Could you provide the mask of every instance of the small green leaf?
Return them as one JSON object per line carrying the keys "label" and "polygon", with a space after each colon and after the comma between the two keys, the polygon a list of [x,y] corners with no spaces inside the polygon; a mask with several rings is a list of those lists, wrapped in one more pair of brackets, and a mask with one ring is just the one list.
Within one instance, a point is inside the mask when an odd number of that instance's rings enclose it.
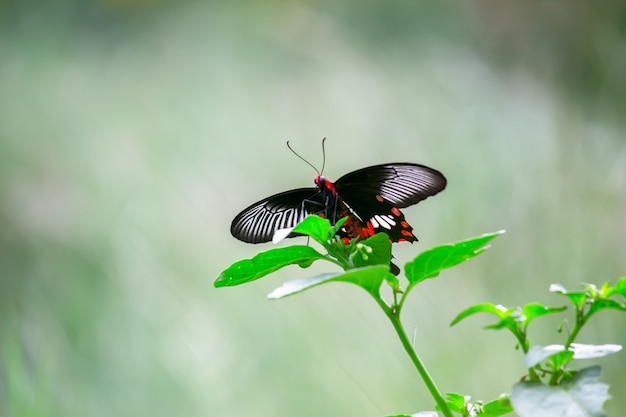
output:
{"label": "small green leaf", "polygon": [[350,217],[346,216],[338,220],[335,225],[332,229],[332,235],[334,235],[342,228],[344,224],[349,218]]}
{"label": "small green leaf", "polygon": [[294,279],[286,282],[281,286],[277,288],[267,296],[271,299],[278,299],[304,291],[327,282],[347,282],[355,284],[363,288],[375,297],[379,297],[378,291],[383,280],[389,271],[389,267],[384,265],[376,265],[372,266],[367,266],[350,270],[346,272],[328,273],[322,274],[314,277]]}
{"label": "small green leaf", "polygon": [[310,266],[315,260],[322,259],[329,260],[325,256],[318,252],[310,246],[297,245],[288,247],[272,249],[258,254],[252,258],[239,261],[233,264],[221,273],[214,283],[215,287],[235,286],[258,279],[288,265],[297,264],[304,268]]}
{"label": "small green leaf", "polygon": [[549,367],[556,370],[560,370],[564,371],[567,364],[573,360],[574,354],[571,350],[564,350],[553,355],[549,359]]}
{"label": "small green leaf", "polygon": [[505,307],[501,305],[495,305],[491,303],[482,303],[470,307],[458,314],[455,319],[451,322],[450,326],[453,326],[458,323],[462,320],[474,314],[483,312],[493,314],[501,318],[505,318],[510,310]]}
{"label": "small green leaf", "polygon": [[511,395],[511,402],[516,413],[521,417],[560,416],[567,417],[606,417],[602,409],[604,402],[609,398],[607,385],[598,381],[601,372],[599,365],[579,371],[571,380],[556,386],[549,386],[534,382],[520,382],[514,385]]}
{"label": "small green leaf", "polygon": [[523,306],[522,312],[524,316],[524,325],[527,326],[533,319],[544,315],[551,314],[563,311],[567,309],[567,306],[559,307],[547,307],[537,303],[530,303]]}
{"label": "small green leaf", "polygon": [[457,393],[446,393],[446,402],[449,408],[453,411],[459,413],[464,413],[466,409],[466,404],[469,399],[462,395]]}
{"label": "small green leaf", "polygon": [[626,277],[622,277],[620,278],[619,278],[615,286],[614,287],[610,287],[607,292],[607,297],[612,295],[615,294],[621,294],[622,296],[626,298]]}
{"label": "small green leaf", "polygon": [[489,325],[485,326],[486,329],[496,329],[507,328],[511,330],[514,334],[518,334],[524,324],[526,318],[525,318],[520,307],[513,308],[509,308],[505,313],[499,322]]}
{"label": "small green leaf", "polygon": [[425,279],[437,276],[441,270],[452,267],[465,261],[483,252],[486,248],[486,244],[494,238],[505,231],[501,231],[447,245],[439,246],[423,252],[412,261],[405,265],[405,274],[411,286],[416,284]]}
{"label": "small green leaf", "polygon": [[550,284],[549,291],[567,296],[575,307],[578,310],[582,309],[584,305],[585,301],[587,297],[587,292],[573,292],[569,291],[564,287],[560,284]]}
{"label": "small green leaf", "polygon": [[497,417],[513,412],[513,411],[508,394],[503,394],[497,399],[484,404],[482,411],[478,413],[478,417]]}
{"label": "small green leaf", "polygon": [[323,245],[335,234],[329,220],[320,217],[316,215],[309,215],[292,230],[291,233],[297,233],[307,235],[309,236],[319,243]]}
{"label": "small green leaf", "polygon": [[589,309],[589,315],[593,314],[601,310],[606,309],[615,309],[623,311],[626,311],[626,306],[622,303],[620,303],[612,299],[601,298],[599,299],[594,299]]}

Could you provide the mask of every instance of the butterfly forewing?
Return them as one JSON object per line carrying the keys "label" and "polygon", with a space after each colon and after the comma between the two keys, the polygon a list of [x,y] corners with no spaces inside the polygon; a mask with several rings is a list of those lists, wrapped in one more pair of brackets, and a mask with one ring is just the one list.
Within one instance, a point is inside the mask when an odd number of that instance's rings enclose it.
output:
{"label": "butterfly forewing", "polygon": [[403,208],[415,204],[428,197],[436,194],[444,189],[446,185],[446,179],[439,171],[422,165],[410,163],[389,163],[368,167],[346,174],[335,182],[335,187],[341,198],[353,207],[358,206],[354,201],[359,200],[383,200],[398,208]]}
{"label": "butterfly forewing", "polygon": [[231,225],[231,234],[238,239],[248,243],[262,243],[271,241],[276,230],[294,227],[308,215],[319,212],[322,203],[318,190],[314,188],[302,188],[281,193],[271,196],[251,205],[236,216]]}

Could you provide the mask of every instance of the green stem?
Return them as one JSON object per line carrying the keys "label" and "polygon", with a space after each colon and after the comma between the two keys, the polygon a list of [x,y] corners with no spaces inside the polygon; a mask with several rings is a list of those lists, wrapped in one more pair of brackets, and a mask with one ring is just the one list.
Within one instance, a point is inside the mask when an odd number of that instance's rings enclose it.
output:
{"label": "green stem", "polygon": [[438,388],[425,367],[422,363],[412,346],[403,328],[399,318],[399,310],[394,314],[387,314],[393,325],[403,346],[408,354],[423,380],[434,399],[444,415],[447,417],[454,417],[445,400]]}
{"label": "green stem", "polygon": [[565,348],[568,349],[573,342],[577,336],[583,325],[585,324],[586,320],[589,316],[584,314],[583,310],[577,312],[576,317],[576,321],[569,336],[565,345]]}

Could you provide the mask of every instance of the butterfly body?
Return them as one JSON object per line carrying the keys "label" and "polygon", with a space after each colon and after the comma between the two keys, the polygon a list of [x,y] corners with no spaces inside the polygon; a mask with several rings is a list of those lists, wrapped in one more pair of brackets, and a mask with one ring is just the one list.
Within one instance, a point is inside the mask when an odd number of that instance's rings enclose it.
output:
{"label": "butterfly body", "polygon": [[333,183],[320,174],[314,179],[315,187],[297,189],[273,195],[251,205],[236,216],[231,225],[231,234],[238,239],[250,243],[261,243],[270,241],[277,230],[294,227],[308,215],[315,214],[328,219],[334,224],[343,217],[348,217],[338,234],[345,240],[368,237],[380,232],[386,232],[393,242],[412,241],[418,240],[412,232],[413,228],[409,225],[400,209],[414,204],[443,190],[446,185],[446,178],[438,171],[422,165],[411,163],[388,163],[365,168],[346,174]]}

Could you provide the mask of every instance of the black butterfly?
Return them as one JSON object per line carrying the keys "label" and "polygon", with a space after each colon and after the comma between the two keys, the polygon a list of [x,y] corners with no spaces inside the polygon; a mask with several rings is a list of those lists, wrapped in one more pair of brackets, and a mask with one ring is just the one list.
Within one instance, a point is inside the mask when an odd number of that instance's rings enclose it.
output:
{"label": "black butterfly", "polygon": [[237,239],[250,243],[261,243],[271,241],[276,231],[282,229],[293,228],[308,215],[315,214],[328,219],[333,223],[347,215],[348,219],[339,232],[342,239],[365,238],[384,231],[392,242],[417,241],[410,226],[399,209],[413,205],[430,196],[437,194],[446,187],[446,179],[439,171],[422,165],[411,163],[389,163],[368,167],[346,174],[333,183],[320,174],[314,180],[316,187],[296,189],[273,195],[251,205],[236,216],[231,225],[231,234]]}

